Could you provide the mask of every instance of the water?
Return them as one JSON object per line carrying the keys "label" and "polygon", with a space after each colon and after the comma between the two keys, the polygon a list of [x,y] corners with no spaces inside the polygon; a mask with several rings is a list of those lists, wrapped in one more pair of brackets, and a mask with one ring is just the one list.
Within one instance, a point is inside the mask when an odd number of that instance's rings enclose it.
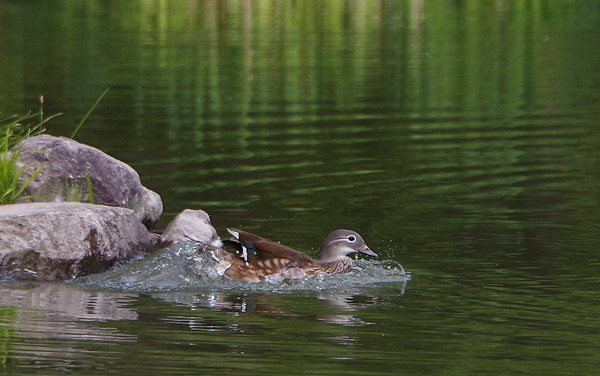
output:
{"label": "water", "polygon": [[265,293],[314,290],[321,291],[331,290],[338,292],[356,288],[394,285],[401,295],[407,282],[411,277],[399,263],[390,260],[371,262],[357,260],[354,265],[345,272],[333,276],[321,275],[309,279],[285,280],[278,278],[266,278],[259,283],[251,283],[232,281],[225,277],[213,252],[204,249],[193,242],[176,244],[159,251],[139,262],[129,264],[106,273],[91,275],[70,281],[75,284],[109,289],[151,292],[191,290],[244,290]]}
{"label": "water", "polygon": [[[38,109],[37,96],[45,95],[44,114],[65,113],[47,124],[51,134],[68,135],[107,86],[111,90],[76,137],[136,167],[145,185],[161,194],[166,212],[159,225],[164,226],[184,208],[205,209],[222,236],[226,227],[241,227],[313,254],[323,238],[335,228],[354,228],[380,256],[379,261],[358,260],[362,270],[324,281],[241,284],[206,278],[200,256],[173,256],[172,263],[155,263],[159,256],[114,273],[66,283],[0,282],[0,374],[235,374],[461,374],[499,374],[596,375],[600,329],[598,247],[599,242],[600,88],[599,2],[591,1],[461,1],[189,1],[19,2],[0,0],[0,112],[7,113]],[[399,263],[413,276],[408,282],[398,277]]]}

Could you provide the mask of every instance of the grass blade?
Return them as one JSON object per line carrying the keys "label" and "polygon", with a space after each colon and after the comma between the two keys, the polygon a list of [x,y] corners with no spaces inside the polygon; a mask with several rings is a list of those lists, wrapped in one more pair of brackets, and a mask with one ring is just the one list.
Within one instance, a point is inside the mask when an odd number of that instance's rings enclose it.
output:
{"label": "grass blade", "polygon": [[86,114],[77,127],[72,134],[70,138],[73,139],[81,127],[93,111],[108,92],[111,88],[107,88],[92,107]]}
{"label": "grass blade", "polygon": [[92,187],[91,180],[88,168],[86,166],[86,178],[88,189],[89,203],[94,204],[94,198],[93,191]]}

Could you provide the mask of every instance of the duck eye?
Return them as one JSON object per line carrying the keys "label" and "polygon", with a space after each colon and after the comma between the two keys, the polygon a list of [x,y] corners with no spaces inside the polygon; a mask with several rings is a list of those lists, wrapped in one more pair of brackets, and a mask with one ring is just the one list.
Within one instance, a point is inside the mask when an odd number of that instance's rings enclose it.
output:
{"label": "duck eye", "polygon": [[350,242],[354,242],[356,240],[355,236],[351,235],[347,238]]}

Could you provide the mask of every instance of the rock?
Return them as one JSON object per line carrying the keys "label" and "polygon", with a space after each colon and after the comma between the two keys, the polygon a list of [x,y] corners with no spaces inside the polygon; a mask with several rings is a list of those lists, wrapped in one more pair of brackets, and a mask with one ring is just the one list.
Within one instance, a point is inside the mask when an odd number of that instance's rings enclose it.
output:
{"label": "rock", "polygon": [[196,210],[186,209],[177,216],[166,228],[161,238],[163,247],[174,243],[192,241],[208,244],[214,247],[221,247],[222,244],[216,231],[211,224],[209,216],[204,210]]}
{"label": "rock", "polygon": [[26,203],[0,206],[0,273],[20,278],[47,280],[63,280],[106,270],[115,264],[134,258],[138,258],[155,249],[158,239],[156,235],[149,232],[139,221],[132,209],[77,203],[62,203]]}
{"label": "rock", "polygon": [[233,264],[233,256],[221,248],[223,245],[215,229],[211,224],[209,215],[204,210],[198,210],[186,209],[177,216],[166,228],[161,237],[161,247],[165,247],[175,243],[188,242],[192,241],[202,243],[202,248],[204,252],[212,252],[216,260],[218,261],[217,270],[220,275],[223,275],[228,268]]}
{"label": "rock", "polygon": [[55,137],[47,135],[40,135],[22,141],[14,150],[21,150],[17,165],[18,168],[25,168],[21,182],[27,181],[38,169],[42,169],[38,176],[24,190],[23,195],[37,197],[26,201],[60,202],[65,201],[89,201],[87,178],[89,173],[95,204],[122,207],[132,209],[140,221],[150,226],[158,221],[163,211],[162,202],[158,194],[142,186],[139,175],[133,168],[97,149],[63,137]]}

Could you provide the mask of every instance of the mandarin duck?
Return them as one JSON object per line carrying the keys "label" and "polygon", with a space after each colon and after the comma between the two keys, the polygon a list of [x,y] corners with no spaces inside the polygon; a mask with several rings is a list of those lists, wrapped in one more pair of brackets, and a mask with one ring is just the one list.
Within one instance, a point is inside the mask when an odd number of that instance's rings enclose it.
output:
{"label": "mandarin duck", "polygon": [[[362,237],[354,231],[341,229],[333,232],[326,237],[319,248],[319,259],[314,259],[307,255],[282,244],[269,240],[249,232],[227,229],[234,239],[223,242],[233,246],[242,251],[243,257],[232,254],[221,248],[210,247],[213,252],[220,262],[220,268],[224,275],[235,281],[260,281],[265,277],[287,279],[296,279],[314,276],[318,273],[334,274],[342,272],[354,265],[354,261],[347,255],[358,252],[375,257],[379,256],[369,249]],[[247,255],[248,250],[254,251],[256,255],[253,259],[249,261]]]}

